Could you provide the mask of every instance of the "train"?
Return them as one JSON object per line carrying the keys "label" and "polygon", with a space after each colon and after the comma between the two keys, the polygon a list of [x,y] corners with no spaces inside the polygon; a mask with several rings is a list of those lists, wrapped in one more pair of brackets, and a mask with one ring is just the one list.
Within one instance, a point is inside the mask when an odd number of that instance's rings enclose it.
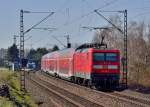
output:
{"label": "train", "polygon": [[57,77],[65,79],[74,83],[75,83],[91,87],[96,87],[97,89],[104,88],[114,88],[118,87],[120,78],[120,51],[116,49],[109,49],[101,44],[87,44],[87,43],[75,48],[68,48],[61,50],[49,53],[42,56],[41,61],[41,70],[44,72],[48,73]]}

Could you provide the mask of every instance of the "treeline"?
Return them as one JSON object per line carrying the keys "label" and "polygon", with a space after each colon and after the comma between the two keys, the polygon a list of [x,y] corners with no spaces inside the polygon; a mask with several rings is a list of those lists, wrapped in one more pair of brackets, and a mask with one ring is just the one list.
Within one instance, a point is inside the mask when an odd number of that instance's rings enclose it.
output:
{"label": "treeline", "polygon": [[51,52],[59,50],[59,47],[56,45],[54,45],[52,49],[47,50],[46,48],[42,48],[32,49],[30,51],[27,55],[27,59],[32,59],[38,61],[40,64],[41,60],[41,57],[45,54],[49,52]]}
{"label": "treeline", "polygon": [[[128,74],[128,78],[129,84],[140,85],[148,87],[150,87],[150,48],[150,23],[148,24],[147,24],[143,21],[144,22],[140,22],[132,21],[133,22],[128,22],[128,43],[127,41],[128,47],[128,69],[129,67]],[[108,25],[109,30],[105,30],[97,31],[93,39],[93,42],[100,42],[103,35],[105,38],[104,42],[108,44],[108,48],[117,49],[119,49],[121,52],[121,57],[123,57],[123,42],[124,44],[123,38],[123,34],[122,34],[110,25]],[[119,16],[115,16],[110,18],[113,23],[120,28],[123,29],[123,24],[120,17]]]}
{"label": "treeline", "polygon": [[[49,49],[43,48],[31,49],[25,56],[26,59],[29,59],[34,60],[38,62],[39,65],[41,61],[41,57],[45,54],[49,52],[52,52],[60,49],[59,48],[57,45],[54,45],[53,48],[48,50]],[[14,44],[10,47],[9,47],[7,52],[6,59],[8,62],[18,62],[20,60],[19,57],[19,50],[15,44]]]}

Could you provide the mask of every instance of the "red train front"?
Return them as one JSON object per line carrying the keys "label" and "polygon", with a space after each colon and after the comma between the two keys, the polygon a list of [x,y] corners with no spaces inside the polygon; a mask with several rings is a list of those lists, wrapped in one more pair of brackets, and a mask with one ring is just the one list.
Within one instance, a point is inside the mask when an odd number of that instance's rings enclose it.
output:
{"label": "red train front", "polygon": [[[108,88],[116,87],[119,85],[120,73],[120,55],[119,50],[115,50],[103,48],[98,48],[98,46],[89,45],[85,44],[87,45],[82,45],[76,49],[71,48],[56,52],[58,53],[56,58],[53,57],[53,61],[56,60],[54,61],[58,62],[54,69],[55,71],[53,72],[57,73],[57,76],[65,78],[68,80],[68,79],[73,82],[80,84],[92,86],[94,86],[97,88],[103,88],[110,87]],[[53,71],[48,71],[48,69],[46,69],[50,67],[45,67],[44,63],[43,62],[42,65],[41,66],[43,71],[51,72]],[[52,66],[50,62],[48,66]],[[44,56],[42,61],[42,63],[44,60]]]}
{"label": "red train front", "polygon": [[96,83],[96,86],[107,87],[107,86],[110,87],[117,87],[115,86],[119,85],[120,67],[120,55],[118,50],[93,50],[93,62],[92,73],[91,77],[93,82]]}
{"label": "red train front", "polygon": [[120,55],[119,50],[105,49],[98,49],[91,47],[93,48],[83,48],[76,50],[75,54],[74,55],[74,80],[76,83],[89,85],[93,85],[97,88],[104,88],[108,87],[110,88],[114,87],[114,88],[118,86],[119,85],[120,73]]}

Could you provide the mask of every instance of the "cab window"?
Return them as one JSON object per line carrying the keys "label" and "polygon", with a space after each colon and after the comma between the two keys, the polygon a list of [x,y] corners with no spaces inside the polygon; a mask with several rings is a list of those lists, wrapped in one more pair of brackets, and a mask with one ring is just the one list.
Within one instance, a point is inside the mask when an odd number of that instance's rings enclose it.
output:
{"label": "cab window", "polygon": [[106,53],[106,61],[114,61],[112,62],[117,61],[117,54],[115,53]]}
{"label": "cab window", "polygon": [[105,56],[104,53],[94,53],[94,61],[104,61],[105,60]]}

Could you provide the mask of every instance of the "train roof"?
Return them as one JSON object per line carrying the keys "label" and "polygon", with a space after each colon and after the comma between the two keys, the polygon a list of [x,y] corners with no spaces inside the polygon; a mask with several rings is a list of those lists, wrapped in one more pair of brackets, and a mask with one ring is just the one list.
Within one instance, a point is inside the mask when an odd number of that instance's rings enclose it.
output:
{"label": "train roof", "polygon": [[76,51],[80,49],[92,48],[99,49],[107,49],[107,44],[99,43],[87,43],[83,44],[76,48]]}
{"label": "train roof", "polygon": [[50,52],[44,55],[42,58],[51,57],[55,57],[56,56],[57,58],[58,55],[62,57],[70,57],[76,52],[88,52],[90,50],[94,51],[109,52],[107,51],[114,52],[119,52],[119,50],[115,49],[111,49],[107,48],[107,45],[106,44],[94,43],[87,43],[83,44],[79,46],[76,48],[65,48],[65,49],[52,52]]}
{"label": "train roof", "polygon": [[47,58],[48,57],[57,55],[59,53],[56,51],[52,52],[50,52],[42,56],[42,58]]}
{"label": "train roof", "polygon": [[57,57],[58,55],[62,57],[62,56],[66,57],[64,56],[69,56],[67,57],[74,55],[72,54],[76,51],[75,50],[74,48],[65,48],[65,49],[52,52],[50,52],[44,55],[42,58],[53,57]]}
{"label": "train roof", "polygon": [[84,51],[89,49],[98,50],[112,50],[116,51],[114,50],[119,51],[118,49],[114,49],[110,48],[107,47],[107,44],[101,43],[86,43],[81,45],[75,49],[76,51],[81,50],[82,51],[83,50]]}

